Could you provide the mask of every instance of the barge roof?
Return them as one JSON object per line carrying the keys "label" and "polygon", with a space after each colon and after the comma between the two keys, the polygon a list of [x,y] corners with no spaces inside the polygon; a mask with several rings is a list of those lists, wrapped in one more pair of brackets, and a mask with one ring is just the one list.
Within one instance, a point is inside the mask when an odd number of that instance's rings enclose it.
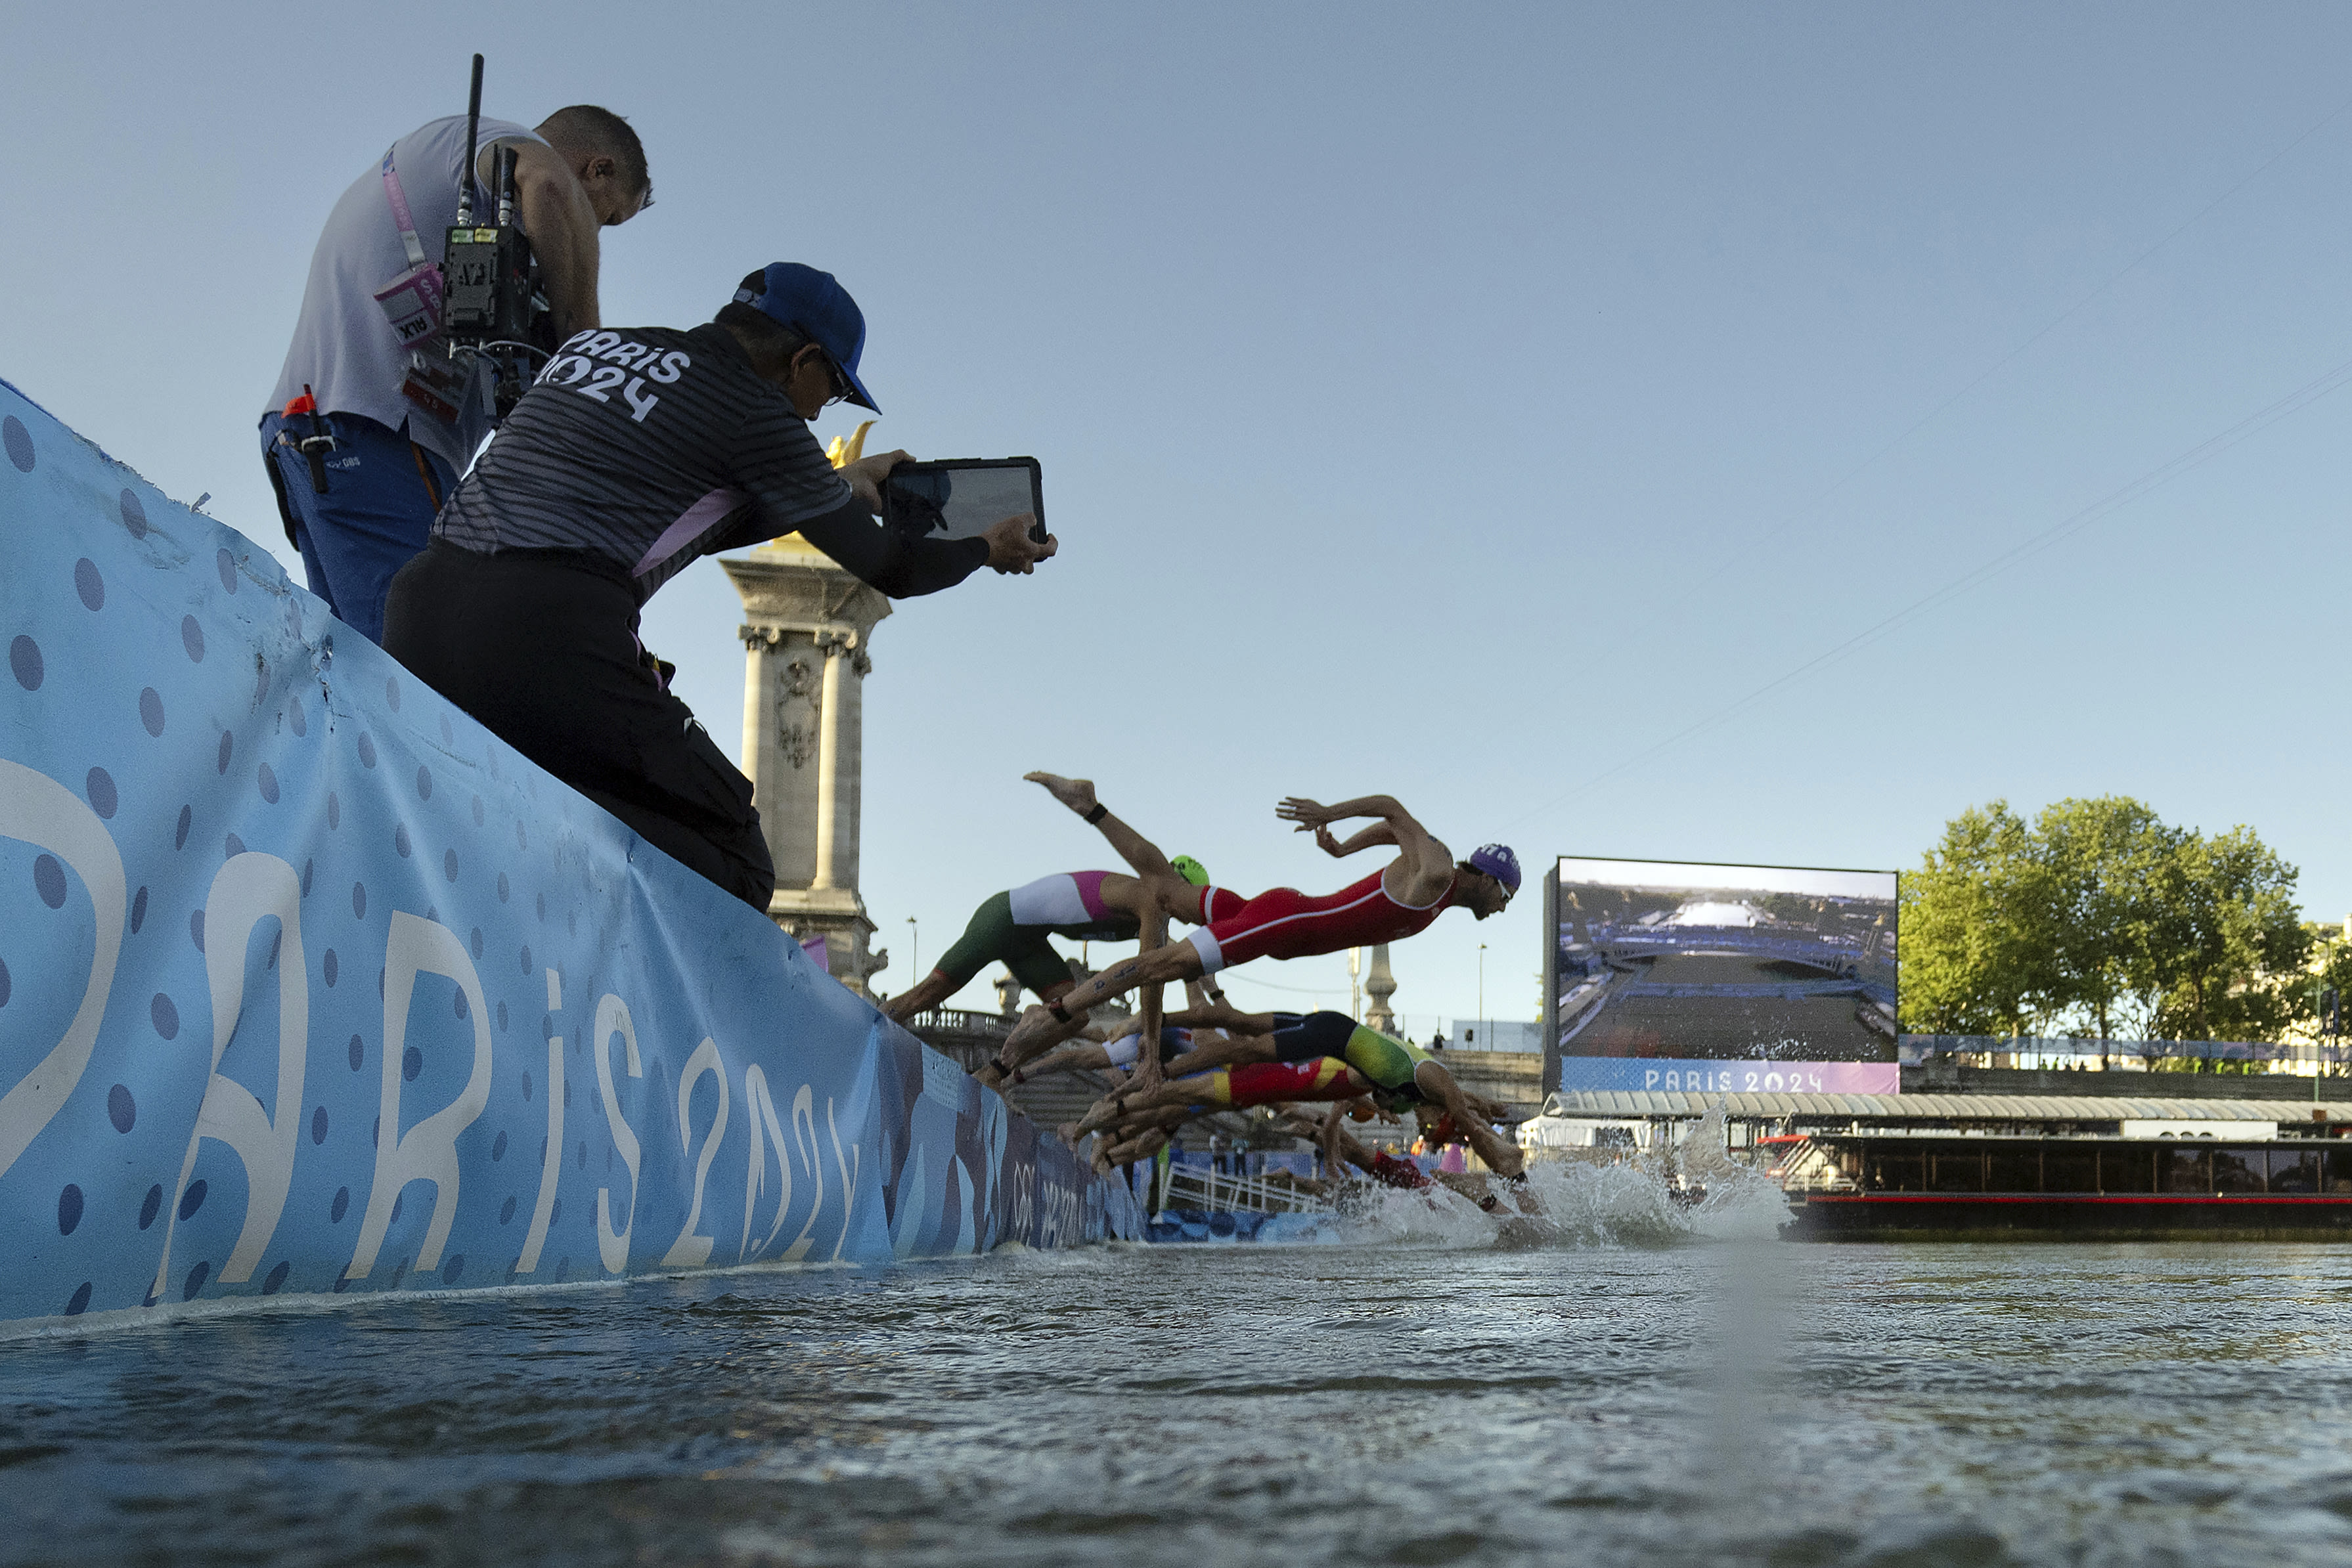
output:
{"label": "barge roof", "polygon": [[2352,1103],[2051,1095],[2020,1096],[1922,1094],[1885,1095],[1760,1092],[1698,1093],[1660,1091],[1555,1092],[1545,1102],[1543,1114],[1571,1117],[1681,1119],[1701,1116],[1718,1108],[1734,1119],[1817,1117],[1892,1122],[1916,1121],[2119,1122],[2125,1120],[2235,1123],[2312,1123],[2317,1111],[2329,1122],[2352,1121]]}

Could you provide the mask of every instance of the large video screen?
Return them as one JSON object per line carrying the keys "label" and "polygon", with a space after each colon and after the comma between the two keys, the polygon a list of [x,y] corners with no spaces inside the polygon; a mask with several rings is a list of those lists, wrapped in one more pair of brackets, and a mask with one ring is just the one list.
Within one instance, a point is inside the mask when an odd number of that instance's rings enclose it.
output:
{"label": "large video screen", "polygon": [[[1570,1071],[1572,1059],[1639,1059],[1654,1063],[1895,1063],[1896,1041],[1896,874],[1882,872],[1563,858],[1557,863],[1557,947],[1550,1026],[1562,1058],[1562,1088],[1582,1078],[1623,1079],[1625,1071]],[[1791,1086],[1860,1088],[1893,1072],[1815,1073]],[[1675,1088],[1695,1073],[1676,1071]]]}

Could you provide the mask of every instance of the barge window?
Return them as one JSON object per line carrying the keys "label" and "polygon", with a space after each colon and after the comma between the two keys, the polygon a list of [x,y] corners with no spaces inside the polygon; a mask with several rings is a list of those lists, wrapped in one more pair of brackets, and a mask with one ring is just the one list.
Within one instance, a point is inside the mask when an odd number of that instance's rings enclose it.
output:
{"label": "barge window", "polygon": [[2043,1150],[2043,1191],[2053,1193],[2095,1193],[2098,1189],[2098,1150],[2094,1146],[2079,1145],[2060,1145]]}
{"label": "barge window", "polygon": [[1873,1149],[1867,1156],[1868,1175],[1866,1186],[1869,1190],[1896,1192],[1913,1192],[1925,1190],[1924,1159],[1920,1154],[1909,1150],[1892,1152]]}
{"label": "barge window", "polygon": [[2207,1193],[2211,1191],[2210,1151],[2200,1148],[2169,1147],[2157,1150],[2161,1191],[2170,1194]]}
{"label": "barge window", "polygon": [[2352,1149],[2335,1147],[2324,1150],[2322,1190],[2329,1194],[2352,1194]]}
{"label": "barge window", "polygon": [[2272,1149],[2267,1153],[2268,1191],[2276,1194],[2311,1194],[2319,1191],[2319,1151],[2309,1149]]}
{"label": "barge window", "polygon": [[2263,1153],[2258,1149],[2225,1149],[2212,1151],[2212,1191],[2222,1194],[2262,1193],[2264,1189]]}
{"label": "barge window", "polygon": [[1988,1162],[1987,1192],[2029,1194],[2042,1191],[2042,1151],[2031,1145],[2021,1146],[1995,1145],[1987,1151]]}
{"label": "barge window", "polygon": [[1948,1192],[1982,1192],[1985,1188],[1985,1157],[1983,1149],[1947,1146],[1932,1149],[1929,1157],[1930,1166],[1929,1175],[1932,1190]]}
{"label": "barge window", "polygon": [[2156,1190],[2153,1153],[2148,1147],[2126,1145],[2099,1150],[2099,1186],[2103,1193],[2134,1195],[2152,1193]]}

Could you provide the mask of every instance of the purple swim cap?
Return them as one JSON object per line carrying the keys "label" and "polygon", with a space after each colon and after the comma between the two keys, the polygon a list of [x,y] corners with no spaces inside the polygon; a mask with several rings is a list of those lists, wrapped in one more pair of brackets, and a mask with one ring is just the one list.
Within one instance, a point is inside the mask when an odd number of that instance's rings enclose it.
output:
{"label": "purple swim cap", "polygon": [[1489,843],[1475,850],[1468,858],[1468,863],[1474,868],[1496,879],[1516,894],[1521,884],[1521,871],[1517,858],[1508,846],[1498,843]]}

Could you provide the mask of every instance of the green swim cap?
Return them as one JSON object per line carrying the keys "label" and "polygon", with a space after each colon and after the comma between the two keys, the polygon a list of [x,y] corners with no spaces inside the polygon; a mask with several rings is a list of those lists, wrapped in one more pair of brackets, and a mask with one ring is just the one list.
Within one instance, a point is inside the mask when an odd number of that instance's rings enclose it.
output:
{"label": "green swim cap", "polygon": [[1210,878],[1205,867],[1196,860],[1187,855],[1179,854],[1171,862],[1175,871],[1191,885],[1204,887],[1210,885]]}

